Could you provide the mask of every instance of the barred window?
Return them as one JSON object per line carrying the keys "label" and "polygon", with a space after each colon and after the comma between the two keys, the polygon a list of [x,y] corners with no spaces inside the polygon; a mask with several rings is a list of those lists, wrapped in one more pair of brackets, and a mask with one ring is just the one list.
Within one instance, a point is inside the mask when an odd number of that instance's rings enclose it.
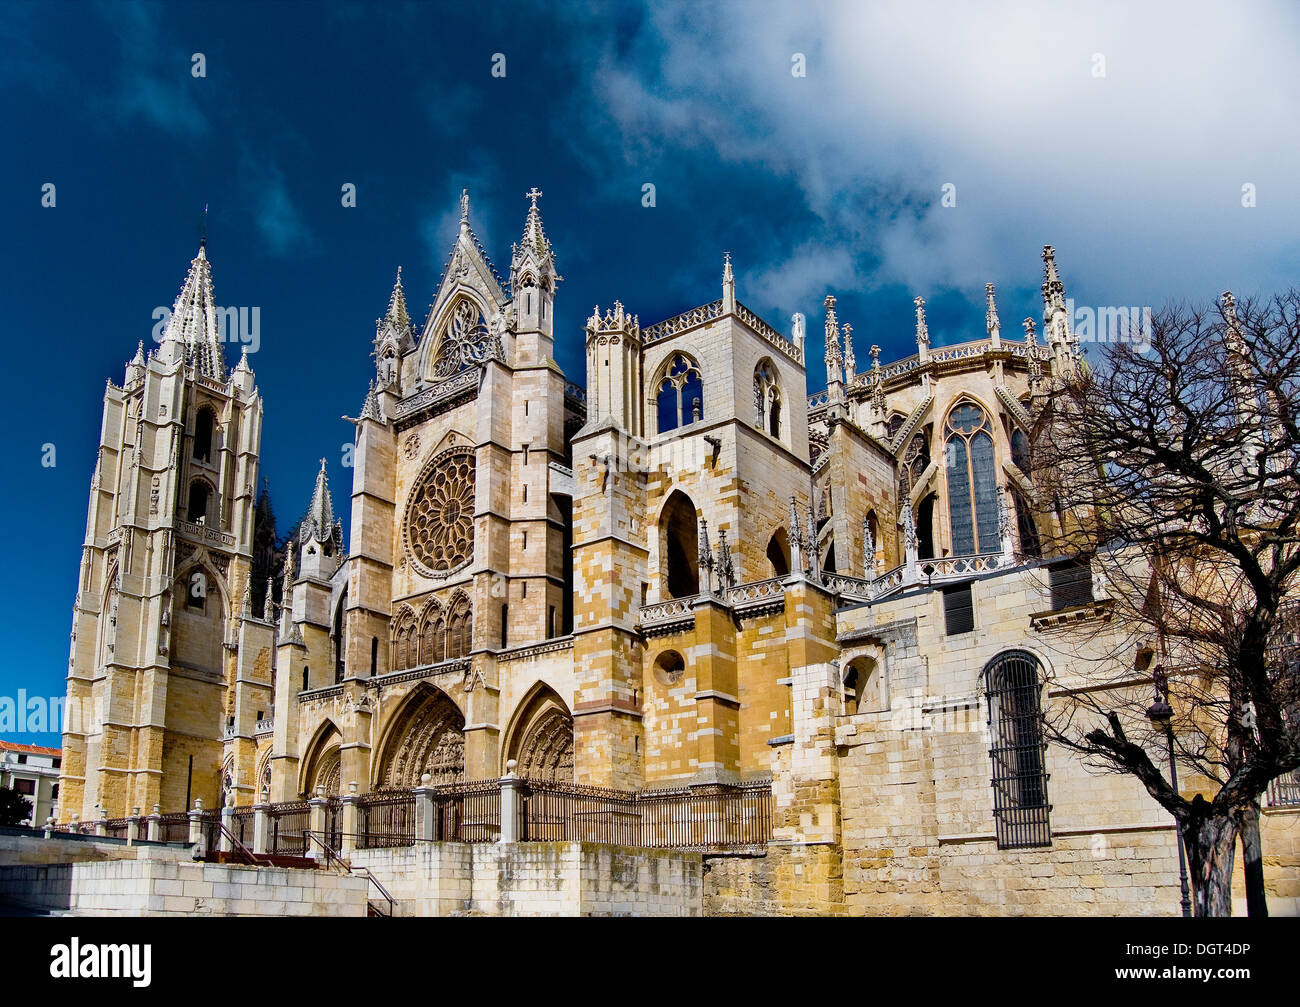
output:
{"label": "barred window", "polygon": [[1090,560],[1085,558],[1055,564],[1049,568],[1049,574],[1052,599],[1052,607],[1054,611],[1088,604],[1094,601]]}
{"label": "barred window", "polygon": [[946,635],[952,636],[974,631],[973,602],[971,583],[964,584],[943,588],[943,595]]}
{"label": "barred window", "polygon": [[995,829],[998,847],[1002,849],[1047,846],[1051,844],[1045,751],[1041,703],[1041,677],[1039,663],[1033,655],[1023,651],[1012,651],[998,655],[987,667],[984,673],[990,735]]}

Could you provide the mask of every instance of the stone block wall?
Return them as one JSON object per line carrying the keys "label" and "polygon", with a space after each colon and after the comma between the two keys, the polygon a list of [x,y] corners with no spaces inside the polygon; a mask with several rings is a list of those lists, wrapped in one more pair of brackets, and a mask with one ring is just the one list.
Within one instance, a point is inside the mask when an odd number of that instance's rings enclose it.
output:
{"label": "stone block wall", "polygon": [[699,916],[703,914],[702,860],[699,853],[584,843],[469,844],[457,843],[421,843],[409,848],[358,851],[352,855],[353,866],[367,866],[400,904],[399,915],[424,916],[471,915],[512,916]]}

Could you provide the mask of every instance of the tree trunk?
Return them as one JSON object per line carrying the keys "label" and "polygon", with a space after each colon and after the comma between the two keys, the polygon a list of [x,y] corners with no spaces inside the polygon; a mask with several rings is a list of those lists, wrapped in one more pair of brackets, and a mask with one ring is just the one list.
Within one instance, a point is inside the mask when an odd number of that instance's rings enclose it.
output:
{"label": "tree trunk", "polygon": [[1242,850],[1248,915],[1252,917],[1267,917],[1268,913],[1262,856],[1262,846],[1259,827],[1260,811],[1257,801],[1240,810],[1238,815]]}
{"label": "tree trunk", "polygon": [[1231,815],[1194,816],[1184,827],[1184,842],[1192,891],[1193,913],[1196,917],[1231,916],[1231,883],[1238,828],[1237,820]]}

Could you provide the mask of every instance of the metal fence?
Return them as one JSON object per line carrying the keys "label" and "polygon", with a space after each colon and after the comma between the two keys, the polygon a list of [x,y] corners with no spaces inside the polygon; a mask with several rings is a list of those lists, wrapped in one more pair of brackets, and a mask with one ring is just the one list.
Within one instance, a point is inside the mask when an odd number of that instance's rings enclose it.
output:
{"label": "metal fence", "polygon": [[242,806],[234,808],[231,825],[231,830],[237,841],[246,847],[251,848],[254,843],[254,822],[255,814],[252,806]]}
{"label": "metal fence", "polygon": [[[620,845],[724,852],[762,849],[772,835],[772,798],[770,781],[647,791],[627,791],[583,786],[565,782],[519,779],[516,832],[521,841],[599,842]],[[491,779],[447,784],[430,788],[433,840],[494,843],[501,835],[501,780]],[[417,804],[414,792],[389,790],[357,797],[356,845],[363,849],[414,845],[417,831]],[[301,857],[307,853],[304,833],[312,827],[311,805],[306,800],[267,805],[267,853]],[[343,847],[343,804],[336,796],[325,807],[325,831],[316,835],[335,851]],[[165,842],[189,842],[190,812],[160,815],[160,838]],[[245,848],[254,846],[254,807],[234,808],[231,832]],[[199,818],[208,850],[219,847],[220,810],[204,810]],[[103,822],[108,834],[126,836],[127,818]]]}
{"label": "metal fence", "polygon": [[357,846],[362,849],[405,846],[415,843],[415,798],[411,791],[379,791],[358,797]]}
{"label": "metal fence", "polygon": [[[102,823],[104,827],[104,834],[108,837],[123,839],[128,838],[128,831],[130,823],[133,819],[125,818],[113,819],[106,820]],[[144,828],[142,823],[140,830],[141,838],[144,838]]]}
{"label": "metal fence", "polygon": [[433,788],[434,839],[467,842],[492,842],[498,840],[500,833],[500,784],[498,780],[486,780],[448,784]]}
{"label": "metal fence", "polygon": [[300,857],[305,855],[305,843],[304,834],[310,827],[310,807],[307,801],[296,801],[271,805],[268,812],[269,821],[268,852],[274,854]]}
{"label": "metal fence", "polygon": [[1267,793],[1269,806],[1291,806],[1300,805],[1300,771],[1294,771],[1270,781]]}

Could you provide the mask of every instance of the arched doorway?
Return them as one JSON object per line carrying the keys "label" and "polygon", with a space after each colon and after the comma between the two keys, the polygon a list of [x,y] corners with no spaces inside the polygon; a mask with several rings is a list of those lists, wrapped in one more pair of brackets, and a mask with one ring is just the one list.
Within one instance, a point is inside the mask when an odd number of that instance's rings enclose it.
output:
{"label": "arched doorway", "polygon": [[659,533],[661,573],[667,597],[672,598],[690,597],[699,593],[698,567],[698,534],[696,509],[688,496],[679,490],[674,490],[660,514]]}
{"label": "arched doorway", "polygon": [[424,774],[429,774],[433,785],[464,780],[464,716],[446,694],[423,681],[406,698],[386,733],[376,778],[377,786],[382,789],[410,789],[420,785]]}
{"label": "arched doorway", "polygon": [[539,683],[521,704],[510,729],[510,741],[506,748],[506,759],[516,760],[516,774],[529,779],[560,782],[574,782],[574,742],[573,719],[567,706],[555,691]]}
{"label": "arched doorway", "polygon": [[324,786],[326,795],[335,796],[340,793],[341,773],[341,734],[334,722],[326,720],[317,730],[312,742],[308,745],[306,757],[303,761],[303,769],[300,779],[300,793],[307,798],[314,796],[318,787]]}

